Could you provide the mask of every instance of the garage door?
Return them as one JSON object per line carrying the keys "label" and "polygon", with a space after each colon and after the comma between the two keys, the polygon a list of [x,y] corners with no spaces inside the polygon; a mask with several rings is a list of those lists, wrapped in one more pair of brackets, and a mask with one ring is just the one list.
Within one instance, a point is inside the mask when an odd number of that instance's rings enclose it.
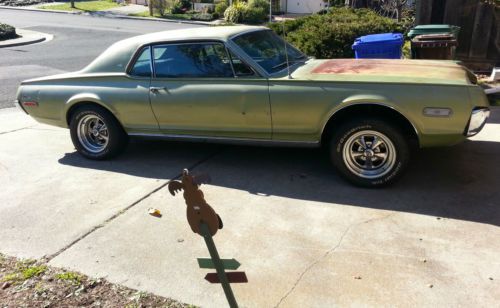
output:
{"label": "garage door", "polygon": [[323,0],[287,0],[287,12],[290,13],[314,13],[319,11],[325,7]]}

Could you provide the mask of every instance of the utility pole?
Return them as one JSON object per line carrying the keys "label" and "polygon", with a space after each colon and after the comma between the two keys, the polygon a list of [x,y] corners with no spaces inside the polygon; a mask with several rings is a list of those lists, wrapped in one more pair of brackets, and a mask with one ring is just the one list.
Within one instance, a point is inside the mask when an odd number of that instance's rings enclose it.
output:
{"label": "utility pole", "polygon": [[269,0],[270,4],[269,13],[269,22],[272,23],[272,0]]}

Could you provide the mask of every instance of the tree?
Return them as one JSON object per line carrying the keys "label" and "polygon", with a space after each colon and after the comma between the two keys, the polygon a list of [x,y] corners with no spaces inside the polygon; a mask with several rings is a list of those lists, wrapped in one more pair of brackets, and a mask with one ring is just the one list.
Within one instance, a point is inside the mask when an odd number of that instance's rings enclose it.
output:
{"label": "tree", "polygon": [[71,8],[75,8],[75,5],[74,0],[69,1],[71,2]]}
{"label": "tree", "polygon": [[387,11],[394,12],[396,15],[398,21],[401,21],[402,17],[403,8],[407,5],[407,0],[380,0],[381,7],[385,10]]}

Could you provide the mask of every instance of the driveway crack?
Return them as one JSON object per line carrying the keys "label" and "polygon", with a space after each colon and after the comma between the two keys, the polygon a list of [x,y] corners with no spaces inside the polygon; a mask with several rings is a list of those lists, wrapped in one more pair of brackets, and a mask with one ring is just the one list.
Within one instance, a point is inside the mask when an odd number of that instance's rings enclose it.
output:
{"label": "driveway crack", "polygon": [[33,125],[17,129],[11,130],[10,131],[0,132],[0,135],[6,134],[22,130],[27,129],[28,129],[32,128],[36,126],[36,125],[37,124]]}
{"label": "driveway crack", "polygon": [[279,307],[282,303],[296,288],[304,276],[315,266],[331,254],[335,252],[341,245],[345,237],[353,227],[363,224],[372,222],[378,220],[383,220],[397,213],[391,213],[382,217],[378,217],[369,219],[364,221],[352,224],[347,227],[342,234],[338,242],[333,247],[328,250],[321,256],[315,260],[309,265],[305,269],[299,276],[291,288],[279,301],[275,306],[275,308]]}
{"label": "driveway crack", "polygon": [[[175,180],[181,178],[182,174],[181,172],[174,177],[151,191],[123,209],[122,209],[110,217],[106,219],[103,223],[95,226],[85,233],[55,253],[45,258],[46,261],[49,262],[85,238],[99,229],[103,228],[103,227],[125,213],[133,207],[148,198],[168,185],[170,181]],[[214,157],[222,152],[220,148],[219,150],[215,151],[206,157],[188,167],[190,171]]]}

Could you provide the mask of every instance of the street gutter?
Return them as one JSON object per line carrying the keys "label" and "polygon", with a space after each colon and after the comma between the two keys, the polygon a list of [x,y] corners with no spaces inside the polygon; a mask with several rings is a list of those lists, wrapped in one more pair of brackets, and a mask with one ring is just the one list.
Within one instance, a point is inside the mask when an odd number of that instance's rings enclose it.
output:
{"label": "street gutter", "polygon": [[0,48],[8,47],[12,47],[25,45],[43,42],[45,41],[49,41],[53,39],[53,35],[36,31],[22,29],[17,28],[16,33],[20,36],[17,38],[0,41]]}
{"label": "street gutter", "polygon": [[88,16],[92,16],[122,19],[142,20],[151,21],[163,22],[176,23],[187,24],[204,25],[208,26],[215,24],[211,22],[197,21],[185,20],[171,19],[167,19],[152,17],[143,17],[123,15],[103,12],[104,11],[91,12],[93,13],[86,12],[70,11],[52,10],[48,9],[26,8],[22,7],[0,6],[0,9],[18,10],[29,11],[43,12],[65,14],[81,15]]}

